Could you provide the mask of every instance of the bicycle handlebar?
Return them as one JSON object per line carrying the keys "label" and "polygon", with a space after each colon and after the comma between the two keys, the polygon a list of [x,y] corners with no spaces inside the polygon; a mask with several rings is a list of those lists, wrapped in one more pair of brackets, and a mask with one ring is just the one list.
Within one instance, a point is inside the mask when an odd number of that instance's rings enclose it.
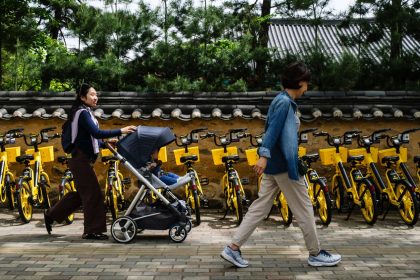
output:
{"label": "bicycle handlebar", "polygon": [[314,132],[318,130],[318,128],[310,128],[303,130],[299,132],[298,137],[298,144],[305,143],[307,143],[308,142],[307,133]]}
{"label": "bicycle handlebar", "polygon": [[[175,142],[178,147],[187,147],[187,146],[192,144],[193,143],[198,143],[199,138],[201,137],[199,134],[199,133],[207,130],[207,127],[204,127],[200,128],[191,130],[189,134],[178,136],[180,137],[174,136],[176,137]],[[179,139],[180,142],[178,142],[178,138]]]}
{"label": "bicycle handlebar", "polygon": [[[216,134],[212,132],[208,132],[205,134],[200,136],[202,140],[203,139],[213,137],[213,140],[216,146],[222,147],[226,147],[232,143],[233,142],[239,142],[241,138],[244,138],[249,136],[249,134],[245,133],[241,133],[239,132],[243,132],[248,129],[244,128],[240,128],[242,129],[233,129],[229,130],[229,136],[228,138],[226,134],[222,135],[216,135]],[[219,138],[219,141],[216,139]]]}
{"label": "bicycle handlebar", "polygon": [[[35,147],[45,142],[48,142],[49,139],[59,138],[62,134],[57,133],[51,136],[48,135],[48,132],[52,131],[56,129],[56,127],[50,127],[46,128],[42,128],[38,134],[32,134],[32,133],[27,135],[23,134],[20,136],[23,136],[25,144],[28,146],[35,146]],[[28,143],[28,139],[29,137],[29,141]],[[40,140],[37,139],[41,138],[40,139]]]}
{"label": "bicycle handlebar", "polygon": [[[264,133],[261,133],[257,135],[253,136],[252,134],[247,134],[246,132],[246,137],[249,137],[251,145],[255,147],[259,147],[262,143],[262,140]],[[257,142],[254,142],[254,138],[255,140]]]}
{"label": "bicycle handlebar", "polygon": [[320,132],[315,132],[312,134],[316,137],[325,136],[327,136],[327,140],[326,138],[327,143],[331,146],[337,147],[339,146],[348,145],[352,143],[352,138],[354,138],[358,137],[361,132],[360,130],[349,130],[351,131],[347,131],[341,136],[332,136],[327,132],[322,131]]}
{"label": "bicycle handlebar", "polygon": [[388,146],[389,147],[398,149],[403,144],[408,144],[409,142],[409,135],[410,133],[420,131],[420,128],[416,128],[412,129],[406,130],[396,135],[391,136],[387,135],[386,136],[386,142]]}

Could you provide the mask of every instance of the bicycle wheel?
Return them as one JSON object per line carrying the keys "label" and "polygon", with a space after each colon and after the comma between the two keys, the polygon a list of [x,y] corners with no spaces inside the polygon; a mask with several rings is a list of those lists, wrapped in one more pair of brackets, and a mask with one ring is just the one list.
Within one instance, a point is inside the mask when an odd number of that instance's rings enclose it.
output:
{"label": "bicycle wheel", "polygon": [[324,225],[328,226],[331,221],[332,215],[332,208],[331,201],[329,193],[325,191],[324,186],[317,182],[314,186],[314,197],[316,200],[316,205],[317,211],[321,221]]}
{"label": "bicycle wheel", "polygon": [[[71,182],[66,181],[61,192],[59,194],[59,200],[61,200],[66,194],[74,191],[70,183]],[[68,225],[73,223],[74,219],[74,213],[71,214],[65,218],[65,223]]]}
{"label": "bicycle wheel", "polygon": [[359,198],[361,202],[361,209],[362,215],[365,220],[367,224],[371,225],[375,224],[378,215],[377,202],[376,204],[375,194],[364,181],[359,184],[358,192]]}
{"label": "bicycle wheel", "polygon": [[344,205],[344,188],[343,183],[341,177],[338,177],[337,175],[336,180],[333,180],[332,192],[334,196],[335,200],[335,205],[336,209],[340,212]]}
{"label": "bicycle wheel", "polygon": [[234,206],[237,219],[237,225],[240,225],[243,219],[243,211],[242,198],[240,190],[236,191],[234,193],[235,198],[233,200],[233,204]]}
{"label": "bicycle wheel", "polygon": [[4,188],[5,186],[7,201],[8,209],[10,210],[14,210],[14,205],[15,197],[14,199],[15,189],[15,183],[14,183],[9,175],[6,175],[5,184]]}
{"label": "bicycle wheel", "polygon": [[43,204],[40,205],[42,205],[44,209],[49,209],[51,205],[48,193],[48,188],[49,188],[47,184],[43,183],[42,182],[39,186],[40,192],[40,196],[42,196],[43,200],[42,198]]}
{"label": "bicycle wheel", "polygon": [[285,226],[289,226],[292,223],[293,217],[292,211],[290,209],[288,205],[288,203],[285,196],[284,196],[283,192],[280,191],[278,195],[278,202],[279,202],[278,206],[280,214],[283,220]]}
{"label": "bicycle wheel", "polygon": [[419,207],[417,199],[414,192],[410,191],[405,183],[399,183],[395,189],[395,193],[397,198],[401,198],[400,204],[398,208],[399,213],[402,219],[407,225],[412,226],[416,224],[418,220],[419,212]]}
{"label": "bicycle wheel", "polygon": [[24,181],[23,181],[16,196],[17,200],[17,206],[20,218],[24,223],[28,223],[31,220],[33,211],[33,207],[30,201],[31,196],[30,192],[30,188],[28,182]]}
{"label": "bicycle wheel", "polygon": [[111,212],[112,218],[114,220],[116,220],[118,216],[118,206],[117,189],[116,191],[117,185],[117,181],[115,180],[113,180],[112,187],[112,189],[108,191],[108,195],[107,198],[109,201],[109,208]]}
{"label": "bicycle wheel", "polygon": [[200,204],[200,202],[197,190],[194,190],[192,191],[193,195],[193,199],[194,207],[191,208],[193,209],[195,216],[195,223],[196,225],[200,225],[201,221]]}
{"label": "bicycle wheel", "polygon": [[7,197],[6,190],[6,184],[5,182],[2,186],[1,184],[0,195],[0,201],[2,204],[6,204]]}

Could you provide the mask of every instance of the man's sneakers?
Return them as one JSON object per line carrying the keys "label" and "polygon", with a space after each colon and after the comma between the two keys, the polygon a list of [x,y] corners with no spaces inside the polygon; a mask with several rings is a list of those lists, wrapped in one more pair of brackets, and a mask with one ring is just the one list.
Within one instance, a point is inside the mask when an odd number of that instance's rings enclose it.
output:
{"label": "man's sneakers", "polygon": [[220,255],[223,259],[229,262],[235,266],[239,268],[243,268],[248,267],[248,262],[242,258],[240,249],[234,250],[232,249],[228,246],[226,246]]}
{"label": "man's sneakers", "polygon": [[324,250],[320,250],[320,251],[317,256],[310,255],[308,259],[308,265],[318,267],[323,266],[334,266],[338,264],[341,260],[341,256],[338,254],[331,254]]}

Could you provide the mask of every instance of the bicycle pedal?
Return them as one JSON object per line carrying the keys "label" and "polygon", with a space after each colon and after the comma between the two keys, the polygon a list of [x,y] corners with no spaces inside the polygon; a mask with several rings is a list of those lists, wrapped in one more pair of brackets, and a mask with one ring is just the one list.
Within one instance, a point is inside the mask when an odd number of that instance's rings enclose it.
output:
{"label": "bicycle pedal", "polygon": [[204,198],[200,198],[200,205],[204,208],[208,208],[209,206],[209,204],[208,199]]}
{"label": "bicycle pedal", "polygon": [[209,183],[209,179],[207,178],[200,178],[200,180],[199,180],[201,185],[204,186],[208,185]]}

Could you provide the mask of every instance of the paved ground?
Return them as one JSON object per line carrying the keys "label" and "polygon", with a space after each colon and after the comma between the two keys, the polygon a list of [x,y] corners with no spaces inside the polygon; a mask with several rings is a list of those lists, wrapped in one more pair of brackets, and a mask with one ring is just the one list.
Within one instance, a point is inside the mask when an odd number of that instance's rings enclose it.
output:
{"label": "paved ground", "polygon": [[184,243],[176,244],[171,242],[166,231],[147,231],[138,234],[132,244],[116,244],[112,240],[89,242],[81,239],[82,227],[82,216],[79,212],[73,225],[53,227],[53,235],[48,236],[44,228],[41,211],[36,213],[31,223],[23,225],[18,222],[16,214],[5,210],[0,210],[0,280],[13,279],[346,279],[403,278],[420,279],[420,225],[410,229],[400,221],[396,213],[390,213],[385,221],[380,220],[374,227],[367,226],[361,218],[360,214],[357,210],[348,222],[344,220],[344,216],[335,214],[331,225],[327,228],[319,226],[319,234],[323,247],[329,250],[339,252],[343,257],[342,263],[336,267],[328,268],[312,268],[307,265],[307,255],[299,228],[294,224],[285,229],[276,216],[263,223],[243,248],[243,254],[250,262],[250,268],[235,269],[221,259],[219,253],[235,231],[233,219],[219,220],[222,214],[215,211],[205,211],[202,224],[192,230]]}

